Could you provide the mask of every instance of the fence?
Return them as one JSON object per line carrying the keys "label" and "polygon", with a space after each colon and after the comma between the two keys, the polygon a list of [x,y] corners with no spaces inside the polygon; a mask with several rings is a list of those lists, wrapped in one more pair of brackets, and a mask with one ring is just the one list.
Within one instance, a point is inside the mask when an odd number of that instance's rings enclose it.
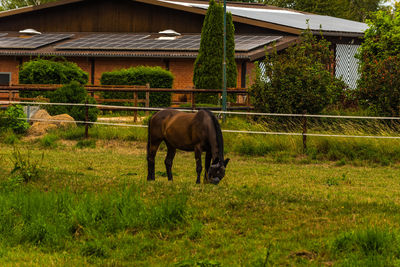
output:
{"label": "fence", "polygon": [[[305,151],[307,147],[307,136],[320,137],[347,138],[364,138],[387,139],[400,139],[400,136],[387,136],[365,135],[346,135],[330,134],[308,133],[307,118],[320,118],[343,119],[377,120],[391,120],[400,121],[400,117],[355,116],[324,115],[300,114],[263,113],[251,112],[214,111],[213,112],[217,114],[235,115],[258,116],[285,117],[298,117],[302,118],[302,127],[303,129],[301,133],[285,132],[248,131],[233,129],[225,129],[221,132],[231,133],[250,134],[273,135],[278,135],[301,136],[303,143],[303,151]],[[0,101],[0,105],[5,104],[45,105],[57,105],[80,106],[85,107],[87,115],[89,107],[122,109],[128,109],[136,111],[140,110],[151,111],[158,111],[164,108],[138,107],[128,107],[92,104],[50,103],[27,102],[9,101]],[[95,125],[107,125],[111,126],[134,127],[147,128],[146,125],[133,124],[115,123],[93,122],[89,122],[86,115],[85,121],[75,121],[75,123],[81,124],[85,124],[85,137],[88,138],[88,127],[90,124]],[[199,110],[193,109],[189,110],[185,109],[178,109],[176,110],[187,112],[196,112]],[[71,121],[65,121],[55,120],[58,122],[62,122],[71,123]],[[38,119],[34,121],[53,121],[51,120],[42,120]]]}
{"label": "fence", "polygon": [[[196,109],[195,95],[199,93],[213,93],[221,96],[223,90],[219,89],[181,89],[159,88],[150,88],[149,83],[145,86],[137,86],[115,85],[103,86],[85,85],[85,88],[92,97],[97,92],[132,92],[132,99],[106,99],[96,98],[97,102],[101,103],[106,102],[119,102],[132,103],[134,107],[138,107],[142,102],[147,109],[150,105],[150,92],[170,92],[176,94],[182,94],[189,95],[190,101],[184,102],[174,102],[174,104],[189,104],[192,110]],[[63,86],[64,85],[12,85],[8,86],[0,86],[0,91],[9,96],[2,98],[11,101],[33,101],[33,98],[23,98],[19,97],[19,93],[25,91],[54,91]],[[243,88],[231,88],[227,89],[227,94],[236,94],[238,99],[242,99],[236,103],[231,103],[228,105],[228,109],[234,109],[237,107],[248,110],[252,109],[249,98],[247,89]],[[139,99],[139,92],[145,92],[145,99]],[[115,109],[114,107],[108,106],[104,106],[100,108],[110,108]],[[135,120],[136,122],[137,115],[135,111]]]}

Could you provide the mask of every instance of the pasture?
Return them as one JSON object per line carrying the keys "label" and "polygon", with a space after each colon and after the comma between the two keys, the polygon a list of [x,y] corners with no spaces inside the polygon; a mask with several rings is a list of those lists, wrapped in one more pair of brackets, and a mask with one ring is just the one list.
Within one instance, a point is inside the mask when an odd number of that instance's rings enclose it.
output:
{"label": "pasture", "polygon": [[[156,182],[146,182],[145,132],[135,137],[117,138],[102,138],[92,130],[91,136],[98,137],[87,142],[68,140],[66,132],[62,139],[50,135],[38,141],[25,141],[14,144],[0,143],[0,266],[49,266],[103,265],[110,266],[264,266],[279,265],[302,266],[392,266],[400,263],[400,235],[399,231],[400,213],[400,167],[399,163],[381,164],[343,164],[336,161],[314,161],[299,155],[288,161],[275,156],[245,156],[229,150],[227,156],[231,158],[225,177],[218,186],[203,184],[197,185],[194,154],[178,151],[173,165],[174,183],[167,182],[164,165],[165,147],[158,152],[156,159]],[[18,161],[38,168],[37,176],[25,183],[11,173]]]}

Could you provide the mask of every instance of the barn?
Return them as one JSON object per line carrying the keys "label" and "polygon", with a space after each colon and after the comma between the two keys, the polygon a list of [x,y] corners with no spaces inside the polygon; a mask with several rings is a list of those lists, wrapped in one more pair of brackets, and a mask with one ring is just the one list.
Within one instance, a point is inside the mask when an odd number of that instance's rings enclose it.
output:
{"label": "barn", "polygon": [[[61,56],[76,63],[89,74],[89,80],[92,84],[98,85],[102,72],[139,65],[160,66],[171,71],[175,75],[174,88],[181,89],[193,87],[193,65],[199,49],[201,28],[208,5],[207,1],[161,0],[62,0],[55,2],[0,12],[0,72],[10,80],[11,84],[18,84],[18,66],[34,57]],[[323,16],[274,7],[261,4],[229,2],[226,10],[232,13],[235,27],[235,54],[238,70],[237,87],[246,87],[254,69],[254,62],[263,58],[265,54],[265,48],[270,49],[274,42],[278,50],[284,49],[299,38],[300,33],[309,26],[313,33],[322,34],[331,42],[336,54],[336,75],[343,76],[349,85],[353,86],[357,77],[356,62],[353,56],[368,25],[361,23],[327,16]]]}

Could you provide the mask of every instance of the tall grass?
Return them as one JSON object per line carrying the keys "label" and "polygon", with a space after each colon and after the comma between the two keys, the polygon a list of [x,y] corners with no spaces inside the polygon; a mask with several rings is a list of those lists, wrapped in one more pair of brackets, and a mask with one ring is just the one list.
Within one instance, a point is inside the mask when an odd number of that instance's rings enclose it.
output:
{"label": "tall grass", "polygon": [[[396,139],[352,138],[322,137],[309,137],[307,139],[307,149],[305,153],[310,160],[326,160],[346,162],[370,162],[384,165],[388,165],[392,163],[400,162],[400,140]],[[257,156],[271,155],[277,159],[281,159],[283,154],[288,158],[294,158],[304,153],[303,149],[302,136],[296,136],[241,134],[225,133],[226,150],[238,153],[242,155]],[[308,133],[313,133],[347,135],[366,135],[389,136],[399,136],[400,128],[400,124],[395,122],[383,122],[371,120],[367,121],[355,120],[312,119],[308,121]],[[228,119],[227,123],[223,125],[225,129],[232,129],[258,131],[273,132],[293,132],[302,133],[301,120],[285,118],[273,119],[266,121],[246,121],[242,119],[233,117]]]}
{"label": "tall grass", "polygon": [[[147,140],[147,129],[143,128],[133,127],[121,127],[109,126],[95,125],[89,129],[89,137],[93,139],[112,140],[135,141],[143,141]],[[68,140],[79,140],[84,138],[85,132],[85,127],[77,127],[75,128],[71,128],[67,130],[63,131],[57,131],[54,133],[58,135],[62,138]]]}
{"label": "tall grass", "polygon": [[340,264],[346,266],[392,266],[393,262],[400,261],[400,249],[399,236],[395,233],[387,229],[373,228],[368,228],[366,229],[358,229],[354,231],[342,233],[334,239],[332,246],[332,252],[337,258],[341,259]]}
{"label": "tall grass", "polygon": [[186,204],[187,197],[182,193],[167,197],[160,201],[144,201],[135,185],[120,192],[109,192],[100,194],[92,193],[77,194],[67,191],[43,193],[37,190],[26,190],[22,189],[11,191],[2,190],[0,197],[0,239],[13,246],[20,244],[31,244],[49,248],[62,249],[68,241],[99,235],[105,235],[112,234],[129,229],[139,231],[145,229],[152,230],[162,228],[178,227],[185,222],[188,214],[188,208]]}

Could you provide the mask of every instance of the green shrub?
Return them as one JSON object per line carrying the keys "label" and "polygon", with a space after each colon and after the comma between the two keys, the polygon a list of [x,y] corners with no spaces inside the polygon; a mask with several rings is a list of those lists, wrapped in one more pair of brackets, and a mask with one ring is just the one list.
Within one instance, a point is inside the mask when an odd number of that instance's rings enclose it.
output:
{"label": "green shrub", "polygon": [[364,41],[362,44],[356,57],[360,60],[359,72],[362,75],[358,81],[358,98],[361,105],[379,115],[396,116],[400,115],[400,78],[400,66],[399,62],[400,58],[399,54],[400,50],[400,11],[397,7],[394,12],[380,11],[374,14],[373,18],[367,21],[369,26],[365,33]]}
{"label": "green shrub", "polygon": [[[174,78],[172,73],[159,67],[150,67],[140,66],[127,69],[124,69],[103,73],[100,80],[102,85],[144,85],[149,84],[151,88],[172,88]],[[150,95],[150,107],[169,107],[171,104],[171,92],[152,92]],[[132,99],[134,93],[130,92],[125,93],[123,92],[103,92],[102,95],[105,99]],[[139,98],[145,98],[145,93],[139,93]]]}
{"label": "green shrub", "polygon": [[[81,69],[74,63],[66,61],[59,61],[40,59],[32,60],[23,64],[19,73],[19,84],[66,84],[75,81],[81,84],[86,84],[88,81],[88,74]],[[47,97],[49,97],[50,92],[28,91],[30,92],[21,92],[21,97],[36,97],[40,95]]]}
{"label": "green shrub", "polygon": [[338,82],[332,75],[329,69],[333,61],[333,53],[329,50],[330,43],[322,38],[319,40],[308,30],[301,35],[301,42],[288,48],[286,52],[278,55],[277,51],[267,54],[264,64],[265,70],[258,69],[255,82],[250,91],[252,103],[258,111],[264,112],[283,113],[295,113],[300,114],[304,112],[311,114],[315,114],[319,113],[328,105],[339,99],[339,95],[343,94],[343,83]]}
{"label": "green shrub", "polygon": [[[88,104],[96,104],[96,100],[92,97],[88,96],[86,89],[82,85],[77,82],[72,82],[69,84],[65,85],[57,90],[50,94],[50,103],[75,103],[82,104],[88,101]],[[45,107],[49,113],[49,114],[53,115],[64,114],[68,114],[76,120],[79,121],[85,121],[86,114],[86,110],[84,106],[69,106],[49,105]],[[89,121],[93,122],[97,120],[98,110],[96,107],[89,107],[88,112],[88,117]]]}
{"label": "green shrub", "polygon": [[29,123],[28,123],[22,118],[26,117],[23,110],[23,107],[19,105],[14,105],[9,107],[8,107],[6,111],[2,114],[0,114],[0,130],[2,130],[11,129],[14,133],[21,134],[26,132],[29,127]]}

